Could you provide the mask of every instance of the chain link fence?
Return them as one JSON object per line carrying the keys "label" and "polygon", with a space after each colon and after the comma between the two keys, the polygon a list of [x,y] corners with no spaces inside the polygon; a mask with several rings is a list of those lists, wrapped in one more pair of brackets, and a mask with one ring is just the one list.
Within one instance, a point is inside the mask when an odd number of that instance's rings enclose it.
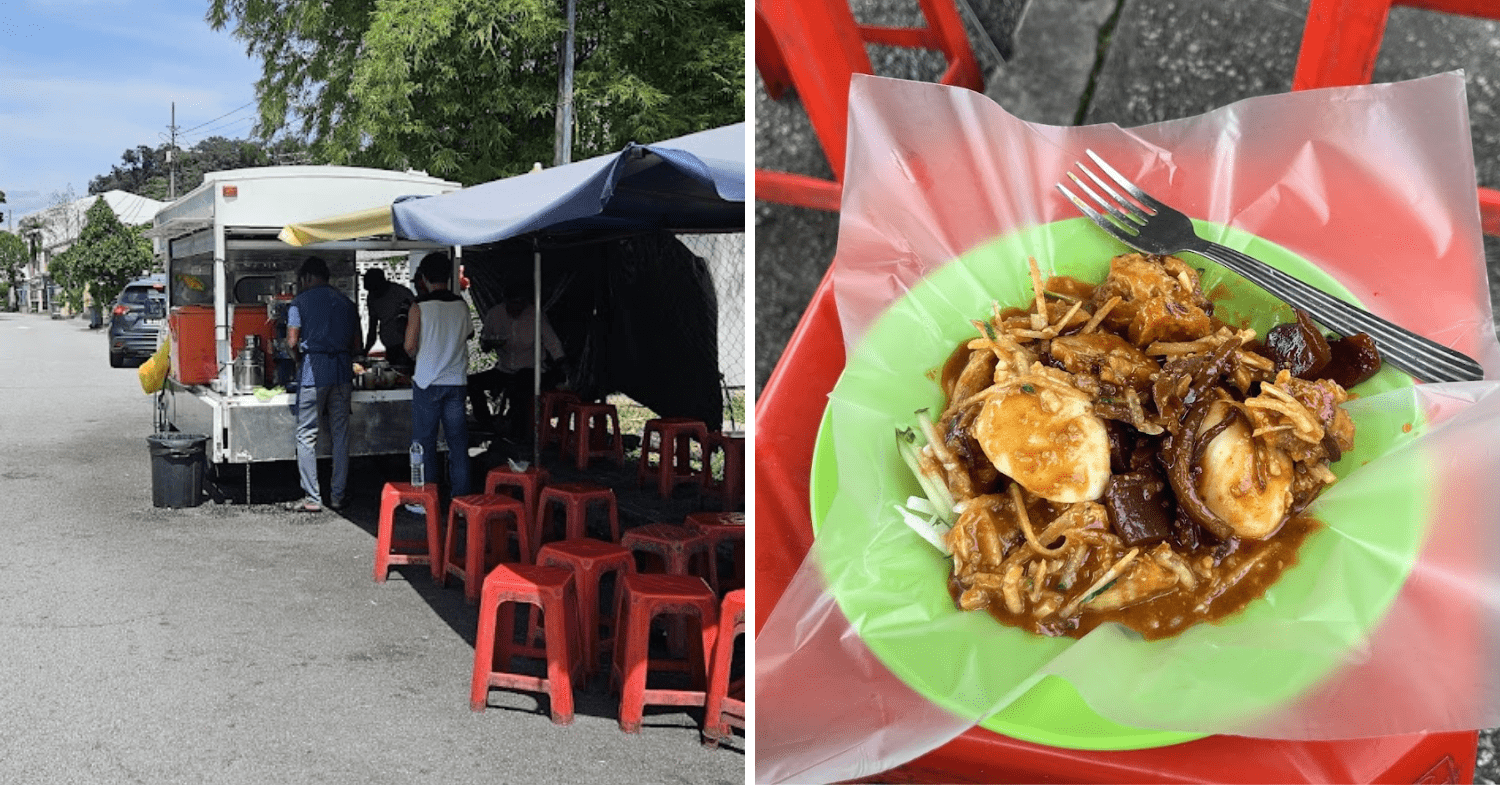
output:
{"label": "chain link fence", "polygon": [[718,339],[721,385],[725,391],[725,431],[742,431],[745,426],[745,389],[747,373],[745,237],[743,233],[725,234],[682,235],[678,238],[691,250],[706,261],[715,286],[718,303]]}

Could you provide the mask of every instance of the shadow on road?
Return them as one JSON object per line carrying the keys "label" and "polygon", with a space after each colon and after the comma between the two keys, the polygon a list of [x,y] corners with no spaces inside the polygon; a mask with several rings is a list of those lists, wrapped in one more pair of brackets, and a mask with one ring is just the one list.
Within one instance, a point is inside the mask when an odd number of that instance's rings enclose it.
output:
{"label": "shadow on road", "polygon": [[[615,491],[621,532],[649,523],[682,523],[688,513],[719,508],[693,488],[680,486],[669,500],[660,498],[653,483],[638,486],[636,465],[629,454],[623,467],[606,460],[596,460],[586,471],[578,471],[571,460],[563,460],[554,447],[542,452],[542,462],[554,482],[584,482],[607,485]],[[405,456],[354,457],[351,462],[347,507],[339,512],[294,514],[293,521],[302,525],[353,525],[368,534],[372,557],[377,531],[380,495],[384,482],[405,480],[409,468]],[[452,577],[445,588],[433,579],[427,565],[401,565],[390,568],[388,583],[405,582],[468,646],[474,646],[479,614],[477,605],[466,602],[461,581]],[[282,506],[303,497],[294,461],[256,464],[248,469],[251,507],[280,515]],[[609,719],[618,718],[618,700],[611,692],[604,667],[574,690],[575,713]],[[221,464],[216,475],[205,479],[210,499],[204,503],[244,504],[247,497],[246,466]],[[487,443],[487,451],[471,457],[475,490],[481,490],[486,472],[510,459],[530,460],[532,450],[496,440]],[[544,694],[491,690],[488,710],[546,715],[550,708]],[[423,519],[403,509],[396,510],[394,538],[418,540],[425,538]],[[643,726],[684,727],[684,712],[681,708],[647,706]],[[649,687],[667,689],[689,687],[685,674],[652,672]],[[588,536],[609,540],[608,521],[600,511],[591,510],[587,528]],[[653,625],[651,646],[653,658],[668,656],[666,626]],[[519,658],[512,665],[535,676],[545,676],[545,661]],[[613,579],[608,579],[601,588],[601,611],[613,614]],[[745,664],[742,644],[731,669],[731,679],[743,679]],[[727,547],[719,553],[721,575],[733,567]],[[724,746],[743,755],[743,731],[736,730],[736,740]],[[319,461],[322,486],[328,488],[330,460]],[[524,637],[528,613],[517,613],[517,638]],[[688,709],[694,724],[702,726],[702,709]]]}

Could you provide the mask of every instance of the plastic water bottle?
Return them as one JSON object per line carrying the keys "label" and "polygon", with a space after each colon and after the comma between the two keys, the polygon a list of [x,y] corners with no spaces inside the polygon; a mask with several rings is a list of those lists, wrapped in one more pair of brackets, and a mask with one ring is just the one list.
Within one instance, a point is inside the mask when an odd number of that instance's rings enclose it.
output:
{"label": "plastic water bottle", "polygon": [[425,486],[425,467],[423,449],[422,445],[418,442],[414,441],[411,446],[409,451],[410,459],[411,485],[418,487]]}

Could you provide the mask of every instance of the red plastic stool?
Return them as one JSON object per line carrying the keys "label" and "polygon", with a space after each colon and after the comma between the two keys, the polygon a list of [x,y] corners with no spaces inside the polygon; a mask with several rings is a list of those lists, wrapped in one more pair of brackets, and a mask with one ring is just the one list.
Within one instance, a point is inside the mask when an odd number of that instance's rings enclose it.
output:
{"label": "red plastic stool", "polygon": [[[1311,0],[1292,84],[1293,91],[1315,88],[1367,84],[1372,80],[1391,7],[1400,5],[1457,15],[1500,21],[1500,3],[1477,0]],[[1482,230],[1486,235],[1500,236],[1500,191],[1480,186],[1478,193]]]}
{"label": "red plastic stool", "polygon": [[873,74],[865,43],[942,51],[949,65],[939,83],[983,91],[983,81],[954,0],[918,0],[928,26],[917,28],[891,28],[857,24],[846,0],[756,0],[756,64],[771,97],[778,99],[787,87],[795,88],[834,174],[834,182],[797,174],[756,169],[756,199],[838,212],[846,144],[848,91],[853,73]]}
{"label": "red plastic stool", "polygon": [[555,442],[561,446],[565,443],[565,436],[568,426],[569,409],[572,404],[579,403],[581,399],[573,392],[553,390],[540,392],[540,423],[539,446],[544,448]]}
{"label": "red plastic stool", "polygon": [[[419,487],[403,482],[388,482],[382,489],[380,511],[378,520],[374,575],[376,582],[385,582],[391,566],[417,564],[429,564],[434,580],[440,577],[439,566],[442,546],[441,533],[440,504],[437,485],[431,482]],[[394,510],[404,504],[420,504],[425,508],[426,528],[426,542],[394,538]],[[425,552],[416,552],[420,548],[425,548]]]}
{"label": "red plastic stool", "polygon": [[599,666],[600,655],[606,646],[612,651],[617,619],[612,615],[605,618],[600,612],[600,586],[603,575],[615,573],[615,595],[619,595],[624,574],[635,572],[634,560],[630,551],[618,545],[590,538],[577,538],[546,544],[537,552],[537,564],[541,566],[563,567],[570,570],[574,575],[578,598],[578,617],[585,657],[584,673],[593,673]]}
{"label": "red plastic stool", "polygon": [[484,489],[486,494],[495,494],[504,491],[509,495],[518,496],[526,506],[526,519],[529,525],[536,518],[537,502],[540,491],[550,480],[550,475],[547,470],[538,466],[531,466],[519,472],[513,470],[507,465],[500,465],[487,472]]}
{"label": "red plastic stool", "polygon": [[[734,541],[734,570],[731,581],[721,581],[713,584],[713,588],[721,594],[731,588],[742,588],[744,584],[744,547],[745,535],[744,514],[739,512],[699,512],[686,515],[686,525],[700,532],[708,541],[708,557],[716,563],[719,542]],[[719,577],[716,570],[715,577]]]}
{"label": "red plastic stool", "polygon": [[[623,576],[617,610],[620,621],[612,672],[612,684],[618,686],[621,695],[619,724],[622,732],[639,733],[645,705],[702,706],[706,703],[706,663],[714,647],[719,603],[712,591],[700,578],[677,575],[628,573]],[[649,657],[648,642],[651,623],[656,616],[667,614],[696,618],[701,636],[701,645],[688,645],[686,660],[654,660]],[[696,689],[647,689],[647,676],[650,669],[687,671]]]}
{"label": "red plastic stool", "polygon": [[[573,721],[572,683],[580,662],[576,655],[580,650],[575,610],[577,601],[573,573],[557,567],[502,564],[489,573],[483,582],[479,622],[476,638],[474,669],[471,687],[471,710],[485,711],[489,687],[497,687],[547,693],[551,701],[551,715],[554,723],[565,725]],[[537,650],[529,641],[518,647],[514,642],[514,603],[528,603],[542,611],[545,632],[545,651]],[[510,672],[510,659],[516,655],[547,658],[547,676],[543,678]]]}
{"label": "red plastic stool", "polygon": [[633,528],[625,532],[620,541],[621,545],[631,551],[654,554],[663,561],[665,574],[686,575],[690,573],[691,560],[695,557],[704,557],[709,563],[707,571],[710,585],[716,583],[717,572],[709,553],[709,539],[697,530],[686,526],[663,523],[652,523]]}
{"label": "red plastic stool", "polygon": [[[745,503],[745,440],[743,436],[727,435],[721,432],[710,432],[704,444],[702,462],[703,466],[702,485],[704,494],[717,499],[722,509],[743,510]],[[722,452],[723,458],[721,476],[716,478],[712,469],[712,458],[715,452]]]}
{"label": "red plastic stool", "polygon": [[560,483],[544,487],[539,495],[532,540],[534,547],[539,547],[553,532],[553,508],[557,502],[565,507],[565,532],[562,539],[573,539],[586,537],[587,512],[591,504],[604,504],[608,515],[611,532],[611,542],[620,542],[620,533],[615,494],[611,488],[587,483]]}
{"label": "red plastic stool", "polygon": [[[448,575],[456,575],[464,581],[465,598],[471,602],[479,600],[481,579],[491,564],[509,561],[509,532],[512,526],[518,540],[519,562],[530,564],[533,560],[529,520],[525,514],[525,505],[520,499],[498,494],[474,494],[454,498],[450,503],[439,583],[446,585]],[[465,518],[465,543],[462,563],[458,563],[457,542],[454,531],[458,517]],[[496,536],[491,536],[491,527],[497,527]],[[499,553],[491,556],[492,549]]]}
{"label": "red plastic stool", "polygon": [[569,405],[569,411],[572,415],[563,448],[564,453],[573,452],[576,468],[581,471],[587,469],[591,459],[598,457],[612,458],[619,466],[624,466],[624,455],[622,435],[620,431],[617,409],[613,404],[582,402]]}
{"label": "red plastic stool", "polygon": [[705,705],[704,744],[714,747],[730,737],[730,726],[745,729],[744,679],[731,683],[729,677],[734,656],[736,639],[745,633],[745,602],[743,589],[735,589],[725,596],[720,608],[717,634],[710,665],[710,673]]}
{"label": "red plastic stool", "polygon": [[[643,429],[637,475],[638,485],[647,482],[655,473],[660,497],[669,500],[677,484],[688,483],[702,484],[703,471],[692,468],[692,458],[707,452],[708,432],[703,422],[689,418],[661,418],[648,420]],[[650,458],[654,455],[657,461],[653,468]],[[693,449],[693,441],[697,442],[698,450]]]}

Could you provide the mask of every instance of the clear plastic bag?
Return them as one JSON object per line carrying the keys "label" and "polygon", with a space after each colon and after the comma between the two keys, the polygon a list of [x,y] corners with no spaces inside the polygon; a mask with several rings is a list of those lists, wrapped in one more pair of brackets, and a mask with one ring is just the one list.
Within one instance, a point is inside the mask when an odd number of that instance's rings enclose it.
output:
{"label": "clear plastic bag", "polygon": [[[1001,299],[1030,288],[1020,277],[1028,254],[1049,268],[1055,255],[1081,241],[1054,224],[1078,213],[1053,187],[1090,148],[1159,200],[1222,228],[1227,245],[1254,236],[1318,267],[1377,314],[1478,358],[1492,378],[1500,367],[1483,254],[1462,75],[1445,74],[1402,83],[1323,90],[1249,99],[1201,116],[1136,128],[1043,126],[1023,122],[977,93],[927,84],[857,76],[851,92],[849,148],[834,285],[850,361],[829,405],[830,427],[815,459],[814,520],[824,522],[813,549],[757,638],[757,780],[831,782],[889,768],[938,746],[977,723],[1052,744],[1078,716],[1140,733],[1147,745],[1215,733],[1282,739],[1339,739],[1500,726],[1495,644],[1500,627],[1499,508],[1483,496],[1500,470],[1500,399],[1494,381],[1390,388],[1355,401],[1361,419],[1392,429],[1313,508],[1327,525],[1305,549],[1301,576],[1261,614],[1150,644],[1107,624],[1079,641],[1034,638],[941,601],[947,561],[907,530],[895,510],[915,483],[900,482],[892,429],[912,424],[904,392],[913,366],[892,335],[917,345],[938,340],[947,322],[972,309],[970,288]],[[1046,718],[1061,679],[1070,705]],[[838,479],[818,483],[818,461]]]}

